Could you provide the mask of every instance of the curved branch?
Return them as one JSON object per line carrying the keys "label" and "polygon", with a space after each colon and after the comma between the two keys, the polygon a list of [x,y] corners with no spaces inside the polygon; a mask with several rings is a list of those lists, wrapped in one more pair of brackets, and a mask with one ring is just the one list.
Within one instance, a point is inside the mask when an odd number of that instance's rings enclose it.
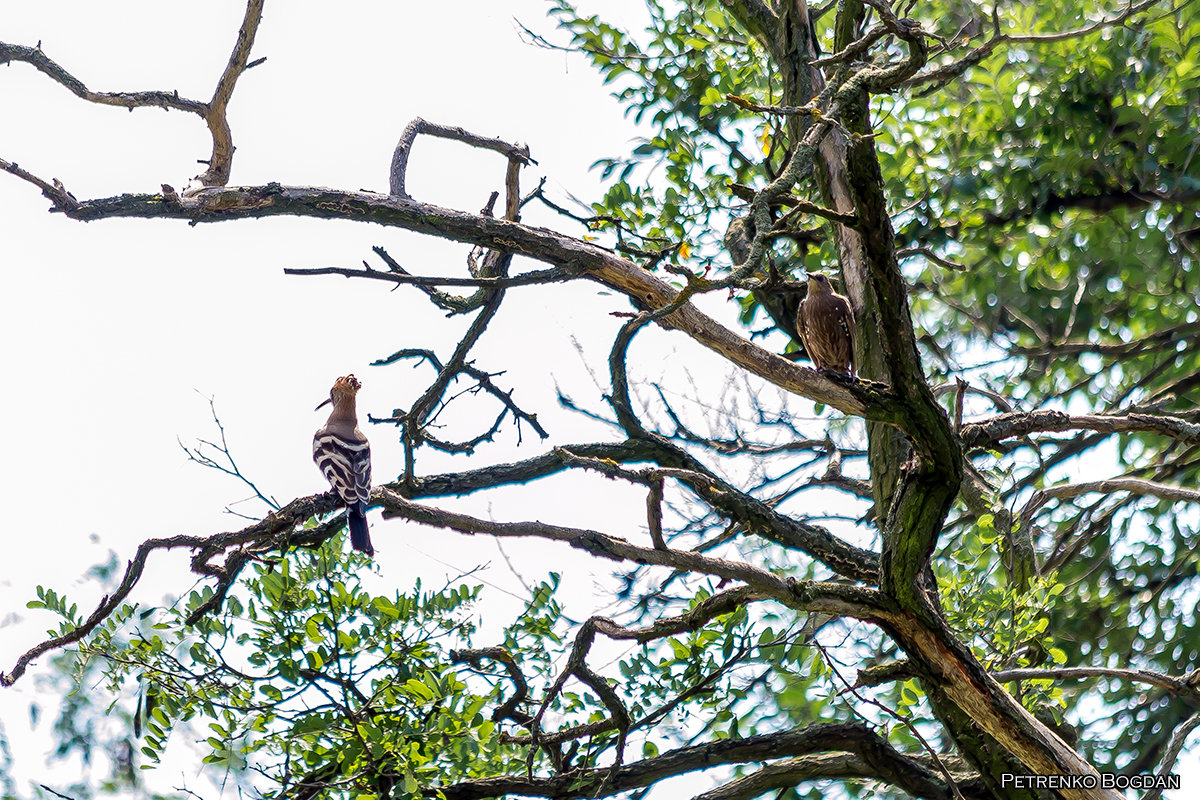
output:
{"label": "curved branch", "polygon": [[1046,34],[1016,34],[1009,37],[1012,41],[1037,43],[1044,42],[1056,42],[1071,38],[1081,37],[1105,28],[1124,24],[1130,17],[1158,4],[1161,0],[1142,0],[1137,3],[1129,2],[1123,11],[1111,17],[1102,18],[1091,24],[1072,30]]}
{"label": "curved branch", "polygon": [[453,286],[492,288],[546,284],[564,282],[575,278],[579,275],[559,267],[533,271],[509,277],[482,278],[421,276],[391,271],[386,272],[370,268],[358,269],[338,267],[321,267],[317,268],[284,268],[283,273],[290,275],[341,275],[347,277],[374,279],[401,285],[414,285],[420,287]]}
{"label": "curved branch", "polygon": [[[150,554],[157,550],[191,548],[197,551],[190,563],[196,573],[224,577],[234,568],[240,569],[249,555],[269,547],[269,542],[282,532],[291,529],[296,524],[317,514],[329,512],[342,503],[330,493],[297,499],[257,523],[239,531],[206,536],[179,535],[170,537],[147,539],[139,545],[133,559],[129,561],[121,581],[111,594],[104,596],[93,613],[80,625],[65,633],[42,642],[21,655],[8,673],[0,673],[0,686],[10,686],[23,675],[30,663],[40,655],[79,641],[89,634],[115,611],[139,582]],[[224,565],[213,565],[210,560],[218,554],[231,550]]]}
{"label": "curved branch", "polygon": [[[205,120],[213,139],[213,149],[207,170],[195,179],[200,186],[224,186],[229,179],[234,148],[226,110],[238,77],[249,67],[248,59],[262,14],[264,0],[248,0],[245,15],[229,60],[216,85],[212,99],[207,103],[180,97],[177,91],[99,92],[88,89],[84,83],[42,52],[40,46],[32,48],[0,42],[0,64],[17,61],[29,64],[85,101],[124,108],[155,107],[180,110],[196,114]],[[70,210],[55,201],[62,211]]]}
{"label": "curved branch", "polygon": [[[96,610],[78,627],[38,644],[20,656],[11,671],[0,674],[0,686],[10,686],[23,675],[30,663],[42,654],[82,640],[118,608],[139,582],[150,554],[155,551],[182,548],[195,549],[190,567],[198,574],[216,577],[218,581],[212,598],[189,614],[187,622],[192,625],[204,614],[215,610],[240,570],[252,558],[277,546],[318,546],[345,525],[345,514],[339,514],[316,528],[297,532],[295,526],[313,517],[334,512],[342,502],[330,492],[297,499],[260,521],[238,531],[205,536],[183,535],[145,540],[139,547],[115,590],[101,599]],[[436,496],[465,494],[479,489],[534,480],[565,468],[566,464],[559,454],[552,452],[526,461],[452,474],[415,478],[405,489],[413,496]],[[618,444],[580,444],[571,446],[575,453],[616,460],[643,460],[652,456],[652,450],[636,443]],[[213,559],[227,553],[224,564],[214,564]]]}
{"label": "curved branch", "polygon": [[1169,415],[1131,412],[1126,414],[1098,415],[1069,415],[1062,411],[1042,411],[1003,414],[983,421],[964,425],[959,435],[964,448],[985,448],[1006,438],[1037,432],[1058,432],[1072,430],[1089,430],[1103,433],[1142,432],[1158,433],[1191,444],[1200,443],[1200,426]]}
{"label": "curved branch", "polygon": [[685,632],[694,632],[699,630],[710,621],[730,613],[750,603],[766,599],[765,595],[747,586],[724,591],[710,596],[690,610],[677,616],[660,619],[647,627],[631,629],[611,624],[601,630],[612,639],[633,639],[643,643],[656,639]]}
{"label": "curved branch", "polygon": [[1200,502],[1200,491],[1136,478],[1125,477],[1075,484],[1065,484],[1047,487],[1036,492],[1026,505],[1021,515],[1027,517],[1051,499],[1070,499],[1093,493],[1111,494],[1117,492],[1128,492],[1136,495],[1156,497],[1169,502]]}
{"label": "curved branch", "polygon": [[992,53],[999,46],[1007,42],[1014,42],[1031,44],[1050,43],[1084,36],[1104,28],[1123,24],[1132,16],[1156,4],[1160,0],[1142,0],[1136,4],[1131,2],[1119,14],[1073,30],[1046,34],[1010,34],[1002,32],[997,11],[993,9],[992,34],[984,43],[970,50],[961,58],[910,78],[900,86],[911,87],[927,84],[932,84],[921,92],[921,97],[934,92],[962,75]]}
{"label": "curved branch", "polygon": [[[870,759],[858,754],[834,753],[804,756],[782,760],[762,766],[758,771],[696,796],[693,800],[751,800],[769,791],[793,787],[807,781],[860,778],[871,781],[883,781],[902,789],[911,796],[931,800],[950,800],[956,796],[951,789],[917,759],[905,756],[894,750],[890,753],[880,747],[880,754]],[[962,774],[953,776],[962,796],[974,800],[991,800],[994,796],[975,775]]]}
{"label": "curved branch", "polygon": [[[555,798],[559,800],[581,797],[606,797],[649,785],[668,777],[723,764],[753,763],[772,758],[830,752],[870,753],[883,752],[894,754],[893,769],[901,765],[915,776],[920,774],[920,767],[913,762],[904,763],[904,757],[864,724],[848,722],[819,724],[778,733],[715,741],[671,751],[656,757],[612,768],[603,768],[580,773],[568,773],[545,778],[505,776],[469,780],[424,790],[424,795],[444,797],[448,800],[473,800],[511,795]],[[922,795],[941,798],[946,795]]]}
{"label": "curved branch", "polygon": [[49,182],[21,168],[18,164],[0,159],[0,169],[36,186],[42,190],[42,194],[53,203],[55,210],[65,212],[78,208],[79,203],[76,199],[63,185],[58,179]]}
{"label": "curved branch", "polygon": [[1057,668],[1023,668],[998,671],[992,674],[997,681],[1004,682],[1026,680],[1058,680],[1092,678],[1110,678],[1155,686],[1200,702],[1200,691],[1188,682],[1187,677],[1176,677],[1151,670],[1096,667],[1059,667]]}
{"label": "curved branch", "polygon": [[[70,218],[83,221],[122,217],[184,219],[197,223],[284,215],[372,222],[507,251],[571,270],[620,292],[642,307],[659,308],[672,302],[679,294],[674,288],[632,262],[594,244],[542,228],[369,192],[350,192],[317,187],[286,187],[274,183],[263,186],[202,189],[171,202],[163,194],[132,194],[80,202],[78,208],[61,211]],[[898,425],[897,400],[887,385],[826,374],[793,363],[750,342],[687,304],[657,322],[660,326],[682,332],[736,364],[778,386],[850,414]]]}
{"label": "curved branch", "polygon": [[528,147],[523,145],[519,146],[494,138],[478,136],[460,127],[445,126],[429,122],[419,117],[414,119],[406,126],[394,151],[389,172],[390,195],[406,199],[410,197],[405,188],[407,166],[412,147],[417,136],[423,134],[458,141],[478,148],[494,150],[521,164],[537,164],[530,156]]}
{"label": "curved branch", "polygon": [[872,7],[879,13],[884,26],[889,32],[906,43],[908,47],[908,54],[904,60],[885,67],[872,66],[863,68],[852,81],[859,82],[869,91],[876,94],[896,91],[908,79],[918,72],[927,63],[928,51],[926,39],[932,35],[923,30],[919,22],[911,19],[898,19],[892,12],[889,5],[881,0],[862,0],[863,3]]}
{"label": "curved branch", "polygon": [[541,723],[546,711],[562,690],[569,678],[573,676],[592,690],[609,712],[609,722],[618,733],[616,757],[616,766],[620,766],[624,759],[625,744],[632,721],[628,710],[612,686],[589,666],[586,660],[597,633],[620,627],[606,618],[594,617],[584,622],[577,633],[566,666],[545,696],[529,726],[532,742],[538,742],[542,737]]}
{"label": "curved branch", "polygon": [[39,47],[30,47],[0,42],[0,65],[15,61],[29,64],[85,101],[94,103],[131,109],[142,107],[155,107],[180,110],[204,116],[207,106],[202,102],[180,97],[177,91],[97,92],[89,89],[85,84],[48,56]]}
{"label": "curved branch", "polygon": [[493,722],[509,719],[523,725],[528,724],[532,718],[529,714],[519,711],[519,706],[528,700],[528,684],[511,654],[503,647],[491,647],[474,650],[451,650],[450,655],[451,663],[464,663],[479,669],[484,659],[496,661],[504,666],[515,687],[514,695],[497,708],[492,715]]}
{"label": "curved branch", "polygon": [[1200,322],[1189,322],[1164,328],[1144,336],[1125,342],[1106,343],[1082,341],[1049,342],[1035,347],[1012,346],[1008,348],[1011,353],[1024,356],[1036,356],[1076,355],[1087,353],[1120,357],[1155,349],[1169,349],[1173,352],[1181,340],[1193,339],[1200,334]]}
{"label": "curved branch", "polygon": [[752,565],[688,552],[641,547],[625,540],[592,530],[571,528],[539,522],[494,522],[414,503],[388,485],[372,491],[372,499],[384,508],[384,517],[398,517],[471,535],[481,533],[499,537],[533,537],[562,542],[601,558],[674,568],[746,583],[763,594],[796,609],[876,620],[892,612],[874,590],[827,582],[803,581],[782,577]]}
{"label": "curved branch", "polygon": [[[1171,776],[1174,766],[1186,743],[1188,736],[1200,726],[1200,712],[1193,714],[1178,727],[1173,732],[1164,755],[1161,761],[1157,776],[1165,780]],[[1142,800],[1157,800],[1162,794],[1162,788],[1155,786],[1143,796]]]}
{"label": "curved branch", "polygon": [[667,467],[636,471],[626,470],[605,460],[573,451],[569,448],[555,448],[566,463],[597,471],[609,477],[619,478],[650,487],[665,478],[676,479],[713,508],[744,525],[746,530],[784,547],[805,552],[842,576],[874,585],[878,582],[879,558],[876,553],[848,544],[823,527],[810,524],[779,513],[769,504],[720,479],[692,457],[657,436],[648,440],[649,458]]}
{"label": "curved branch", "polygon": [[218,82],[212,98],[204,108],[203,116],[209,128],[213,141],[213,150],[208,169],[195,179],[202,186],[223,186],[228,182],[231,172],[234,149],[232,135],[227,116],[227,108],[238,78],[247,69],[249,56],[262,15],[264,0],[248,0],[246,11],[235,45],[225,69]]}

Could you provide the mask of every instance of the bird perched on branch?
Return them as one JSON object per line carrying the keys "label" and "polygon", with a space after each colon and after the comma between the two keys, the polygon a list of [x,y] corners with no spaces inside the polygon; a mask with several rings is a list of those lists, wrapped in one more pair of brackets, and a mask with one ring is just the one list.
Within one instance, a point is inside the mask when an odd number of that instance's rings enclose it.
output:
{"label": "bird perched on branch", "polygon": [[797,328],[805,348],[815,367],[853,375],[856,371],[855,354],[855,331],[853,315],[847,298],[835,292],[827,276],[814,272],[809,275],[807,295],[799,306],[797,314]]}
{"label": "bird perched on branch", "polygon": [[329,398],[317,406],[315,410],[331,403],[333,408],[325,425],[314,434],[313,459],[346,506],[352,547],[370,556],[374,553],[365,516],[369,499],[371,470],[370,449],[368,441],[357,425],[356,396],[362,385],[353,374],[336,379],[331,389]]}

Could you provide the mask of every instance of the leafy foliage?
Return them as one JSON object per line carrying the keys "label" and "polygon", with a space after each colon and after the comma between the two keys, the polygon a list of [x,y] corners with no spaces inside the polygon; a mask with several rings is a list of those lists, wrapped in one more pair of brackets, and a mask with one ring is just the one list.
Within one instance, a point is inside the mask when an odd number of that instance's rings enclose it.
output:
{"label": "leafy foliage", "polygon": [[[1187,411],[1200,400],[1200,284],[1195,280],[1200,167],[1195,134],[1200,117],[1200,17],[1185,8],[1159,8],[1136,24],[1102,26],[1084,36],[1057,37],[1122,13],[1126,4],[1067,2],[1050,14],[1030,3],[996,7],[1001,32],[1015,36],[952,82],[871,99],[872,123],[899,248],[913,252],[902,262],[932,382],[964,377],[1024,408],[1054,407],[1096,412],[1152,402]],[[774,103],[779,82],[756,46],[713,0],[685,5],[649,3],[650,23],[640,34],[618,31],[561,4],[560,23],[654,133],[630,156],[600,162],[619,179],[597,210],[680,245],[692,269],[729,264],[714,231],[738,204],[729,183],[761,184],[787,145],[780,127],[725,100],[731,94]],[[1197,562],[1192,514],[1181,517],[1176,505],[1130,495],[1046,511],[1036,548],[1054,568],[1027,594],[1008,584],[999,559],[1004,535],[983,524],[948,536],[938,574],[964,605],[950,611],[956,630],[969,640],[1007,617],[1007,635],[981,644],[980,657],[999,664],[1021,644],[1036,638],[1047,664],[1104,663],[1181,674],[1195,667],[1200,653],[1195,605]],[[1113,708],[1133,708],[1095,726],[1086,753],[1098,766],[1126,767],[1122,754],[1152,752],[1139,743],[1163,738],[1160,716],[1182,713],[1165,697],[1138,703],[1139,688],[1115,682],[1099,694]],[[1005,469],[996,503],[1019,509],[1036,489],[1069,477],[1106,437],[1081,434],[1040,443],[1049,456],[998,454],[976,460],[981,470]],[[1193,486],[1200,480],[1195,449],[1136,432],[1103,455],[1128,474]],[[920,4],[924,27],[963,45],[981,45],[993,32],[984,9],[954,0]],[[813,251],[784,240],[775,244],[777,262],[796,274],[838,261],[830,239]],[[1092,690],[1068,683],[1055,692],[1055,704],[1073,709]],[[816,22],[817,36],[828,52],[834,13]],[[742,299],[747,323],[761,305],[747,292]],[[810,201],[822,201],[814,181],[797,189]],[[694,47],[693,33],[729,46]]]}
{"label": "leafy foliage", "polygon": [[[113,640],[124,620],[114,618],[80,653],[80,659],[120,652],[120,660],[105,658],[105,671],[114,692],[133,683],[138,688],[144,767],[157,763],[174,731],[184,723],[207,730],[205,762],[233,775],[244,774],[251,763],[269,781],[283,787],[317,780],[364,791],[378,791],[377,779],[393,782],[397,796],[418,796],[417,788],[441,772],[500,765],[515,754],[498,741],[494,724],[480,712],[494,691],[483,685],[476,694],[448,664],[449,647],[468,641],[473,629],[466,615],[479,590],[462,585],[375,597],[364,590],[351,564],[324,551],[299,550],[276,562],[263,564],[227,598],[224,612],[190,627],[182,624],[188,613],[208,599],[202,589],[174,606],[144,613],[126,644]],[[371,785],[363,785],[363,774],[372,774]]]}
{"label": "leafy foliage", "polygon": [[[366,560],[358,555],[343,558],[335,542],[318,550],[298,549],[259,564],[229,593],[222,611],[190,626],[183,621],[210,597],[204,588],[169,606],[139,610],[129,605],[108,619],[77,651],[64,652],[56,663],[61,680],[78,685],[102,681],[113,700],[107,711],[94,707],[95,696],[71,692],[58,725],[61,755],[98,746],[127,755],[112,764],[110,779],[71,787],[83,797],[141,784],[131,768],[152,769],[175,748],[197,748],[220,780],[271,794],[320,790],[333,795],[421,797],[428,786],[547,765],[547,753],[536,755],[508,732],[508,722],[488,714],[514,696],[514,686],[494,664],[469,664],[460,654],[473,643],[479,588],[464,577],[432,591],[421,587],[387,596],[369,593],[360,575]],[[831,692],[819,655],[781,615],[742,608],[698,629],[629,649],[616,665],[635,730],[643,729],[635,751],[650,759],[685,735],[738,738],[774,719],[775,726],[798,714],[798,703],[819,714]],[[562,635],[567,624],[555,596],[559,576],[535,587],[523,611],[504,631],[504,647],[524,674],[548,682],[571,648]],[[604,722],[607,710],[595,693],[570,688],[552,697],[546,708],[562,729]],[[560,758],[593,760],[617,751],[616,731],[602,726],[584,751],[576,744]],[[28,605],[55,611],[68,627],[76,614],[68,600],[48,590]],[[100,740],[95,722],[116,710],[118,735]],[[537,711],[539,686],[517,706],[524,715]],[[693,609],[713,595],[702,587],[679,610]]]}

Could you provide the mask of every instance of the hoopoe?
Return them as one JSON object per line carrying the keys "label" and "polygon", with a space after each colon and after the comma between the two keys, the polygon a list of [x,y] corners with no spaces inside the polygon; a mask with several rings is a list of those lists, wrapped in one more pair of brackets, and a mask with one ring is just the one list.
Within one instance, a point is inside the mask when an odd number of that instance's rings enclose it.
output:
{"label": "hoopoe", "polygon": [[338,378],[331,389],[329,398],[317,406],[315,411],[332,402],[333,409],[325,425],[315,433],[313,443],[313,459],[346,506],[352,547],[370,556],[374,553],[365,516],[369,499],[371,471],[370,448],[366,438],[358,427],[356,411],[356,395],[362,385],[353,374]]}
{"label": "hoopoe", "polygon": [[815,272],[809,275],[807,296],[799,305],[797,316],[797,327],[806,350],[815,367],[819,369],[828,369],[852,375],[856,372],[855,337],[855,327],[853,315],[847,298],[835,292],[826,275]]}

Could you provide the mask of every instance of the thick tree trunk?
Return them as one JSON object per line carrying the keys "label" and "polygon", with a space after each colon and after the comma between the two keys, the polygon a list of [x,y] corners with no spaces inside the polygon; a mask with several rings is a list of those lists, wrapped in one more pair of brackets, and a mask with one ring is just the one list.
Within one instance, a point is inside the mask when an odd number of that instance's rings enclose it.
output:
{"label": "thick tree trunk", "polygon": [[[849,65],[838,64],[833,79],[841,87],[836,95],[845,129],[865,136],[852,141],[833,128],[821,142],[816,172],[825,205],[858,218],[855,229],[834,222],[842,278],[857,320],[857,359],[861,378],[888,384],[904,406],[899,425],[868,420],[869,459],[877,523],[883,533],[880,588],[906,611],[903,624],[884,626],[911,659],[937,715],[956,744],[998,797],[1040,797],[1039,791],[1021,791],[1002,783],[1003,774],[1096,774],[1093,768],[997,684],[944,624],[928,561],[962,480],[962,452],[948,419],[925,381],[915,341],[906,288],[899,271],[879,161],[871,137],[868,91],[860,84],[848,86]],[[781,68],[785,105],[805,106],[825,88],[825,75],[808,63],[817,57],[805,0],[788,0],[781,12],[776,30],[766,36],[761,14],[748,10],[749,3],[725,3],[765,43]],[[836,7],[835,53],[857,38],[865,16],[862,2],[845,0]],[[799,142],[810,119],[794,115],[789,118],[790,142]],[[1116,797],[1105,790],[1058,790],[1058,796],[1076,798]]]}

